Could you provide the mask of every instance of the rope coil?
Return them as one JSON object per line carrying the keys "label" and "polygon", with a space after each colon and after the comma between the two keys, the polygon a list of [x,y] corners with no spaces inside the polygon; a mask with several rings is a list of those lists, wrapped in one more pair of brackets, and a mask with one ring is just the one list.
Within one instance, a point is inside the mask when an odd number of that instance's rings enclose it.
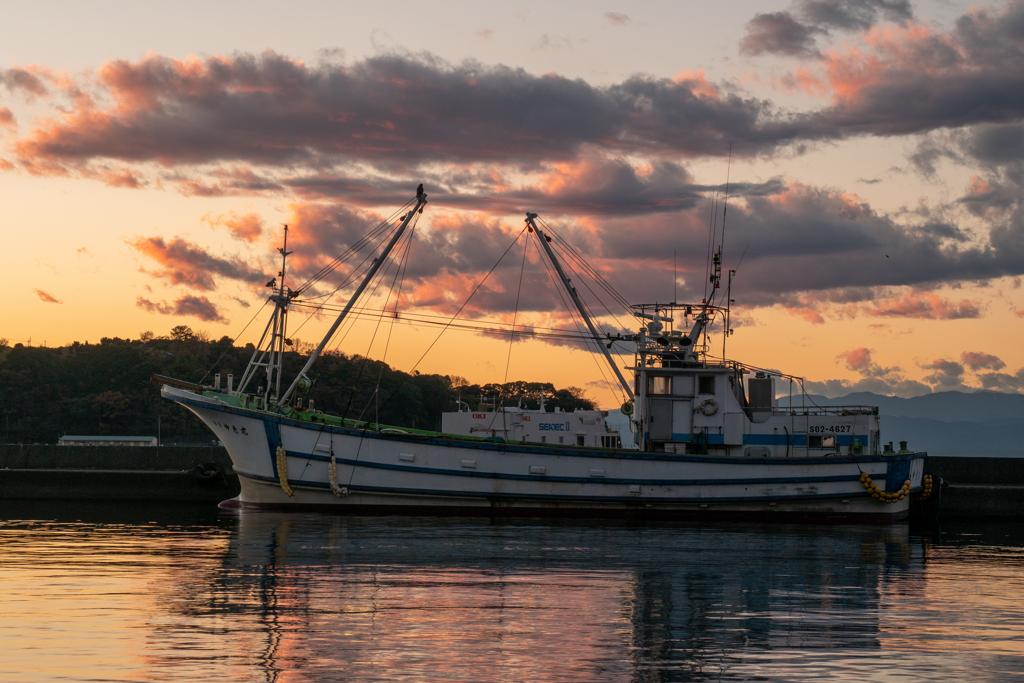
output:
{"label": "rope coil", "polygon": [[278,446],[276,452],[276,458],[277,472],[282,491],[290,497],[295,495],[288,482],[287,473],[287,463],[286,461],[287,453],[283,446]]}
{"label": "rope coil", "polygon": [[860,478],[861,483],[866,490],[870,493],[872,498],[887,503],[894,503],[899,501],[909,494],[911,486],[910,480],[906,480],[901,488],[896,493],[888,493],[879,489],[866,472],[862,472]]}

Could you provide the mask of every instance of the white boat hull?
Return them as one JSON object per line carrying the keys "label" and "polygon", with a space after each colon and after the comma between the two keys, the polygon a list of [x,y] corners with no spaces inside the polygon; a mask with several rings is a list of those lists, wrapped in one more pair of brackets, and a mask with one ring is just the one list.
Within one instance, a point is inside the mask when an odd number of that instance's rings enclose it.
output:
{"label": "white boat hull", "polygon": [[865,471],[881,490],[896,491],[909,479],[912,491],[921,490],[926,455],[922,453],[818,457],[732,457],[503,443],[347,429],[286,418],[279,415],[234,407],[212,398],[165,386],[162,395],[194,411],[225,445],[241,482],[241,495],[229,504],[242,507],[299,507],[382,512],[476,514],[659,515],[678,516],[703,515],[877,521],[897,520],[908,515],[910,496],[891,504],[872,498],[859,481]]}

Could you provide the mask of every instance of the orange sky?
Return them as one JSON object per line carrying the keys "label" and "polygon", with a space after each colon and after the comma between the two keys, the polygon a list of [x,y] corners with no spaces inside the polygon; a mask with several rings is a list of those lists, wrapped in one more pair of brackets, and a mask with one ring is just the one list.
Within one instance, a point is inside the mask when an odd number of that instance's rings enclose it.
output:
{"label": "orange sky", "polygon": [[[29,41],[12,27],[32,20],[30,11],[0,31],[0,178],[6,198],[4,268],[9,278],[0,338],[47,346],[167,331],[177,323],[249,342],[254,328],[241,332],[264,298],[283,224],[291,225],[297,283],[408,199],[421,181],[431,198],[412,247],[401,309],[441,315],[455,311],[522,228],[522,212],[534,209],[583,254],[629,302],[701,299],[713,203],[717,201],[716,235],[720,237],[725,179],[731,182],[724,265],[737,267],[731,358],[807,377],[810,389],[836,395],[859,389],[906,395],[953,389],[1024,391],[1024,353],[1016,339],[1024,322],[1024,193],[1024,107],[998,98],[1024,74],[1024,49],[1005,27],[1024,14],[1021,4],[929,6],[822,15],[811,2],[785,4],[737,3],[726,20],[697,13],[687,22],[670,3],[648,3],[624,13],[523,4],[521,9],[466,9],[436,32],[380,27],[381,16],[369,10],[352,13],[341,32],[313,29],[317,49],[302,44],[308,22],[271,13],[250,31],[171,38],[176,20],[159,10],[89,18],[120,39]],[[477,383],[503,380],[509,344],[465,331],[450,331],[417,367],[436,330],[397,327],[385,360],[401,369],[459,375]],[[510,325],[519,295],[518,324],[574,328],[534,253],[528,253],[520,289],[520,241],[463,314]],[[604,405],[620,401],[601,381],[602,366],[582,350],[530,340],[513,348],[507,377],[583,387]],[[340,348],[381,358],[383,345],[369,346],[370,326],[360,324]],[[166,23],[145,46],[131,25]],[[298,336],[316,342],[329,322],[313,321]],[[222,8],[199,9],[212,22],[229,22]],[[598,326],[618,331],[617,321],[605,315]]]}

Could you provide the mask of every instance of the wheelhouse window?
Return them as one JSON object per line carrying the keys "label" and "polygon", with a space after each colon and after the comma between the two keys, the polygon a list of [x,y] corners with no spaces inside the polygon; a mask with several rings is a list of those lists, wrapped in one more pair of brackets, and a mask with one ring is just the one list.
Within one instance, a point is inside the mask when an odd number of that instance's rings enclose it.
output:
{"label": "wheelhouse window", "polygon": [[832,436],[808,435],[808,448],[813,449],[832,449],[836,447],[836,437]]}
{"label": "wheelhouse window", "polygon": [[698,394],[715,394],[715,375],[700,375],[698,378]]}
{"label": "wheelhouse window", "polygon": [[664,376],[648,376],[648,395],[671,395],[671,378]]}

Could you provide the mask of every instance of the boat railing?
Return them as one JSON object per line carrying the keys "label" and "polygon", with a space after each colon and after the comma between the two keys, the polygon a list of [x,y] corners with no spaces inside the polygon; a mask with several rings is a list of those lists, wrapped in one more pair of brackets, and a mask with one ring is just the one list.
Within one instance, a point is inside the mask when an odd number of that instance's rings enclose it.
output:
{"label": "boat railing", "polygon": [[844,406],[790,406],[772,408],[772,414],[777,415],[800,416],[842,416],[865,415],[878,415],[878,407],[863,405],[846,405]]}

